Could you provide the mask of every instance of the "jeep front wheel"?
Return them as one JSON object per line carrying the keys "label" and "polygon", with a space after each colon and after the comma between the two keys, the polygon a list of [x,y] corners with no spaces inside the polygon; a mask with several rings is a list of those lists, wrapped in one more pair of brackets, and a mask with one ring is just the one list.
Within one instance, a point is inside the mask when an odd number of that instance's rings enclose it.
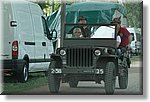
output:
{"label": "jeep front wheel", "polygon": [[116,78],[116,74],[115,65],[113,62],[107,62],[105,72],[105,90],[106,94],[113,94],[115,89]]}

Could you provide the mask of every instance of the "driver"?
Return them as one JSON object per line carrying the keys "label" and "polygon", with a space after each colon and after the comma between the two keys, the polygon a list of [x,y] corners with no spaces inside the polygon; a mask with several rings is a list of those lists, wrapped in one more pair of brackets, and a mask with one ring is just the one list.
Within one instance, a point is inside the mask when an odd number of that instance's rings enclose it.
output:
{"label": "driver", "polygon": [[73,31],[73,37],[78,38],[79,38],[83,37],[81,29],[77,27],[78,28],[74,28]]}

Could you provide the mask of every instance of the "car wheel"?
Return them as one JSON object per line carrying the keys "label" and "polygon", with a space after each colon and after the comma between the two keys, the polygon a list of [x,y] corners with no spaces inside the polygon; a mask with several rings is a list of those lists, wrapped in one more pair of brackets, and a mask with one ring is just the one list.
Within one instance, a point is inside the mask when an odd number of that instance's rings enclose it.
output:
{"label": "car wheel", "polygon": [[48,83],[49,89],[51,93],[58,93],[60,85],[60,76],[56,74],[50,72],[53,71],[50,69],[55,68],[56,68],[56,61],[52,61],[50,64],[48,71]]}
{"label": "car wheel", "polygon": [[105,90],[106,94],[113,94],[115,89],[116,78],[116,74],[115,65],[113,62],[107,62],[105,72]]}
{"label": "car wheel", "polygon": [[21,71],[17,73],[17,77],[19,82],[27,82],[28,81],[29,73],[29,66],[27,62],[27,61],[24,60],[22,65],[20,69],[21,69]]}

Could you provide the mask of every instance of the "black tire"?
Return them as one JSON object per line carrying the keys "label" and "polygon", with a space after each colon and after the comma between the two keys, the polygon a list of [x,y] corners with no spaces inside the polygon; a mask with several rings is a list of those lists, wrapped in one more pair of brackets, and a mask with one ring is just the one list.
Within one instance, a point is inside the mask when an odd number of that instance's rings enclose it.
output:
{"label": "black tire", "polygon": [[126,89],[128,85],[128,68],[127,68],[123,70],[123,73],[118,76],[119,84],[120,89]]}
{"label": "black tire", "polygon": [[78,80],[77,79],[72,77],[73,78],[69,80],[69,86],[72,88],[77,88],[78,82]]}
{"label": "black tire", "polygon": [[60,85],[60,79],[59,75],[51,73],[51,69],[56,67],[56,61],[51,61],[48,71],[48,83],[49,89],[51,93],[58,93]]}
{"label": "black tire", "polygon": [[116,76],[115,64],[112,62],[107,62],[105,72],[105,90],[106,94],[113,94],[115,90]]}
{"label": "black tire", "polygon": [[19,82],[23,82],[24,83],[28,81],[29,73],[29,64],[27,63],[28,62],[24,60],[20,69],[22,69],[16,74],[18,75],[16,75]]}

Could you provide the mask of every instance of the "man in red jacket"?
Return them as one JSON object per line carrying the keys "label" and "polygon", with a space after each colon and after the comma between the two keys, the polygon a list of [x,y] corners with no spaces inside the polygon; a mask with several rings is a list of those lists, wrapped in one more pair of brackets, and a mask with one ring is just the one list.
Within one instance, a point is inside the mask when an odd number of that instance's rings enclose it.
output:
{"label": "man in red jacket", "polygon": [[125,47],[130,48],[130,44],[132,40],[132,36],[128,30],[126,28],[122,27],[121,26],[121,21],[120,20],[121,16],[118,18],[114,18],[112,22],[112,23],[117,24],[117,33],[121,38],[121,42],[119,46],[120,47]]}
{"label": "man in red jacket", "polygon": [[[120,20],[121,16],[118,18],[114,18],[112,22],[110,23],[117,24],[117,33],[121,38],[121,42],[118,48],[119,50],[120,48],[122,53],[123,53],[127,51],[128,48],[129,50],[132,39],[132,36],[128,30],[126,28],[122,27],[121,26],[121,21]],[[130,57],[129,54],[127,60],[128,68],[130,68],[131,60],[130,61]]]}

